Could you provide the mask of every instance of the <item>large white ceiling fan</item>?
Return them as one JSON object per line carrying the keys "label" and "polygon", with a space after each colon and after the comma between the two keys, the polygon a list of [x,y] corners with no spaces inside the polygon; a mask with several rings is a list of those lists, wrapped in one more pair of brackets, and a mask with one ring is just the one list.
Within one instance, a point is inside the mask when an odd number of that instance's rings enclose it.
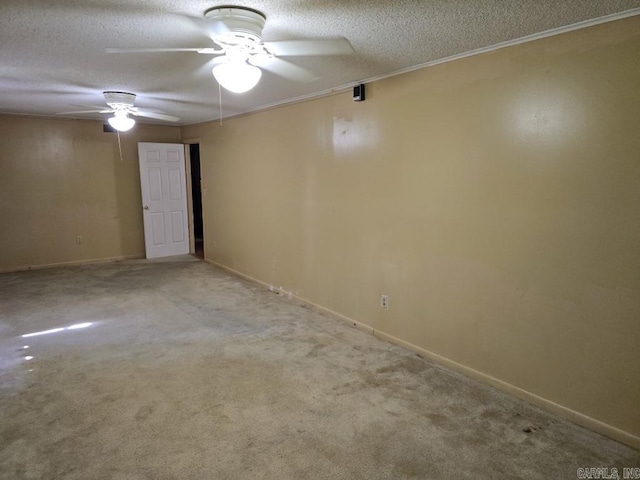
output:
{"label": "large white ceiling fan", "polygon": [[243,93],[256,86],[261,77],[263,69],[279,75],[299,81],[312,81],[319,77],[313,72],[277,57],[287,56],[338,55],[354,53],[349,40],[342,38],[332,39],[299,40],[262,42],[262,33],[266,20],[265,15],[256,10],[243,7],[224,7],[208,9],[204,15],[204,28],[214,43],[214,47],[190,48],[108,48],[107,53],[189,52],[196,52],[201,54],[218,55],[212,73],[221,86],[235,93]]}
{"label": "large white ceiling fan", "polygon": [[129,115],[156,119],[171,122],[177,122],[179,118],[164,113],[141,110],[133,106],[135,101],[136,95],[132,93],[115,91],[105,91],[103,94],[108,108],[95,107],[97,109],[65,112],[60,113],[61,115],[82,114],[96,113],[105,114],[113,113],[114,115],[108,119],[109,124],[118,131],[127,131],[133,127],[135,122]]}

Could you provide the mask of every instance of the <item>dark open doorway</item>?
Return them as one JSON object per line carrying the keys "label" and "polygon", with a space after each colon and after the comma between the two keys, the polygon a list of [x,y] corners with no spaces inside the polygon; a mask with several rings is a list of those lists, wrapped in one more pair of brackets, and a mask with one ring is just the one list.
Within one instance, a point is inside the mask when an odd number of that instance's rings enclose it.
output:
{"label": "dark open doorway", "polygon": [[201,173],[200,158],[200,151],[199,144],[190,144],[190,162],[192,194],[193,222],[195,245],[194,255],[199,258],[204,258],[204,237],[202,211]]}

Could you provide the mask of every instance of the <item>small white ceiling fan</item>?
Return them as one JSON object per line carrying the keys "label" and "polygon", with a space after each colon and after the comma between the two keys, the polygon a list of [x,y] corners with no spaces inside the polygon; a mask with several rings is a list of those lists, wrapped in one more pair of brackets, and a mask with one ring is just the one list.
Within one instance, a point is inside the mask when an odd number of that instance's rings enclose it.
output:
{"label": "small white ceiling fan", "polygon": [[114,91],[106,91],[102,93],[109,108],[104,108],[96,107],[96,109],[90,110],[72,111],[59,113],[60,115],[81,114],[96,113],[105,114],[112,113],[115,115],[108,119],[109,124],[115,129],[119,131],[127,131],[133,127],[136,122],[128,115],[151,118],[171,122],[177,122],[180,118],[162,113],[141,110],[133,106],[136,97],[133,93]]}
{"label": "small white ceiling fan", "polygon": [[235,93],[243,93],[256,86],[261,77],[263,69],[294,80],[307,82],[320,78],[316,74],[304,68],[279,58],[283,56],[340,55],[354,53],[353,47],[346,38],[263,42],[262,33],[266,20],[266,16],[259,11],[244,7],[228,6],[211,8],[204,13],[204,28],[214,43],[214,47],[190,48],[106,48],[107,53],[191,52],[212,55],[219,55],[212,73],[220,85],[226,89]]}

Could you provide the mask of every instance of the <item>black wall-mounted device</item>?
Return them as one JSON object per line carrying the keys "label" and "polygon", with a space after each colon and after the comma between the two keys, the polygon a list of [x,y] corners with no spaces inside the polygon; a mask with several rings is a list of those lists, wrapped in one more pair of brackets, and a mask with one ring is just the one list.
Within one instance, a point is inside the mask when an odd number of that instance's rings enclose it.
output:
{"label": "black wall-mounted device", "polygon": [[365,99],[365,87],[364,83],[359,85],[355,86],[353,92],[353,100],[356,101],[364,101]]}

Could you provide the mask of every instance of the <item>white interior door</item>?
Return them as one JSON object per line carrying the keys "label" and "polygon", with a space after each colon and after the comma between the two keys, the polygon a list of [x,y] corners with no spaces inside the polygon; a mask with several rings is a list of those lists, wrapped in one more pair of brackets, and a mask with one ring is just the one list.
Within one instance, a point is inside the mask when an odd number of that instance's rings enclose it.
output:
{"label": "white interior door", "polygon": [[180,144],[148,143],[139,143],[138,147],[143,211],[146,257],[153,258],[184,254],[189,253],[188,214],[187,205],[184,146]]}

